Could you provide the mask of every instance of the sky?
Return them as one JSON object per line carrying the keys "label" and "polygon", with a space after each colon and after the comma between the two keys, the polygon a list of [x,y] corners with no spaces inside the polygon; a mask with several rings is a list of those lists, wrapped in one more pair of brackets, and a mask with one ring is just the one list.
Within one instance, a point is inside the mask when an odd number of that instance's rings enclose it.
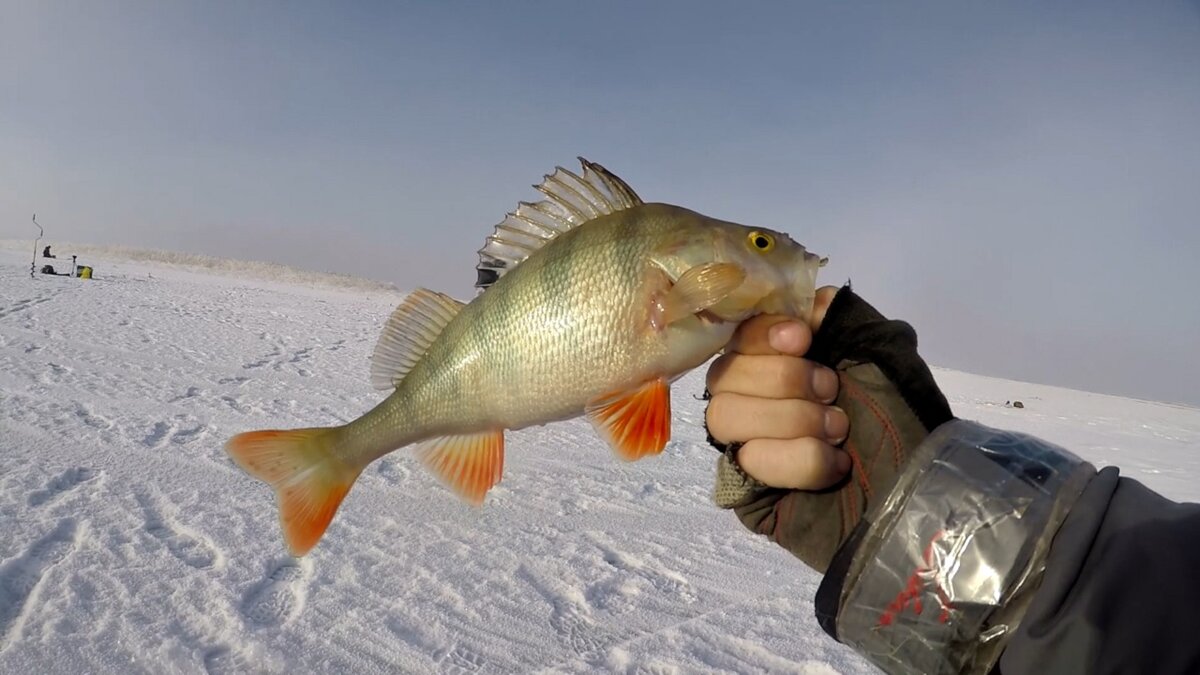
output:
{"label": "sky", "polygon": [[493,226],[555,165],[572,166],[578,154],[606,165],[648,200],[675,203],[715,217],[782,230],[831,260],[820,280],[853,286],[887,315],[912,322],[930,363],[971,372],[1164,401],[1200,404],[1200,86],[1200,2],[809,3],[615,2],[594,3],[0,2],[0,239],[34,237],[34,212],[50,240],[126,245],[276,262],[322,271],[345,272],[471,298],[476,253]]}

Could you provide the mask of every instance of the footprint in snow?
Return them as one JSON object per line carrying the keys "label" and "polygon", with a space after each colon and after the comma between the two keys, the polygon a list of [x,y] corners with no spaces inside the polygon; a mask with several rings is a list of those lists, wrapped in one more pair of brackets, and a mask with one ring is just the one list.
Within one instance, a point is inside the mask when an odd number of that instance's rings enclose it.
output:
{"label": "footprint in snow", "polygon": [[167,519],[148,494],[140,493],[136,497],[143,510],[145,522],[143,527],[147,533],[164,544],[170,553],[186,565],[198,570],[206,570],[222,565],[223,557],[211,540],[197,533],[192,533],[182,526]]}
{"label": "footprint in snow", "polygon": [[82,420],[84,424],[94,429],[101,430],[111,429],[114,425],[112,421],[103,416],[93,412],[86,406],[80,403],[76,403],[75,410],[76,416]]}
{"label": "footprint in snow", "polygon": [[50,362],[51,363],[47,363],[47,368],[43,370],[40,378],[44,383],[55,384],[60,383],[65,377],[70,375],[74,372],[70,367]]}
{"label": "footprint in snow", "polygon": [[58,293],[51,293],[47,294],[42,294],[33,298],[19,300],[9,306],[0,306],[0,320],[12,314],[27,310],[37,305],[51,300]]}
{"label": "footprint in snow", "polygon": [[[204,423],[179,414],[172,422],[157,422],[154,426],[141,441],[142,445],[148,448],[157,449],[163,447],[168,442],[179,445],[190,443],[207,435],[207,427]],[[189,420],[190,418],[195,423],[190,428],[179,430],[180,423]]]}
{"label": "footprint in snow", "polygon": [[485,658],[462,645],[455,645],[447,649],[439,650],[434,656],[439,672],[450,673],[457,675],[464,675],[477,672],[482,669],[486,662]]}
{"label": "footprint in snow", "polygon": [[379,462],[376,472],[379,476],[392,485],[398,485],[403,483],[409,479],[411,472],[408,468],[402,465],[399,460],[391,458],[385,458]]}
{"label": "footprint in snow", "polygon": [[607,612],[613,616],[623,614],[633,609],[635,605],[635,599],[639,592],[637,585],[627,578],[618,577],[589,586],[584,594],[589,604],[596,608]]}
{"label": "footprint in snow", "polygon": [[203,663],[205,671],[209,675],[232,675],[254,671],[254,665],[244,654],[233,650],[229,647],[223,645],[211,649],[203,656]]}
{"label": "footprint in snow", "polygon": [[202,437],[206,434],[207,429],[203,423],[198,422],[195,426],[188,429],[181,430],[175,433],[171,438],[171,442],[177,444],[185,444]]}
{"label": "footprint in snow", "polygon": [[201,396],[204,392],[201,388],[194,386],[190,386],[185,392],[167,401],[167,403],[177,403]]}
{"label": "footprint in snow", "polygon": [[636,675],[678,675],[684,671],[678,666],[656,662],[642,664],[638,664],[633,672]]}
{"label": "footprint in snow", "polygon": [[272,364],[274,360],[282,355],[282,351],[280,347],[277,346],[272,349],[272,351],[256,361],[248,362],[242,366],[244,370],[255,369],[264,367]]}
{"label": "footprint in snow", "polygon": [[67,519],[60,522],[56,529],[32,545],[22,554],[0,569],[0,651],[9,644],[12,633],[17,631],[26,611],[28,602],[33,592],[44,580],[47,573],[55,566],[64,560],[75,550],[77,526],[74,520]]}
{"label": "footprint in snow", "polygon": [[142,443],[145,447],[153,448],[158,447],[164,440],[170,432],[172,428],[170,424],[163,422],[158,422],[150,432],[143,438]]}
{"label": "footprint in snow", "polygon": [[220,400],[230,407],[233,410],[242,414],[249,414],[253,412],[253,410],[242,403],[241,399],[238,397],[230,395],[223,395]]}
{"label": "footprint in snow", "polygon": [[666,567],[656,568],[629,553],[621,551],[599,542],[595,542],[602,552],[604,561],[613,568],[623,572],[635,574],[646,580],[656,590],[664,594],[676,596],[685,603],[693,603],[698,599],[686,578],[679,573]]}
{"label": "footprint in snow", "polygon": [[581,657],[594,657],[603,649],[604,643],[596,637],[598,630],[594,622],[586,616],[578,605],[565,599],[560,598],[554,602],[554,608],[550,618],[550,625],[572,648]]}
{"label": "footprint in snow", "polygon": [[82,484],[98,478],[102,472],[86,467],[75,467],[65,471],[54,478],[42,489],[31,493],[28,498],[28,506],[33,507],[38,507],[55,500],[77,488]]}
{"label": "footprint in snow", "polygon": [[273,566],[267,577],[248,592],[242,604],[241,611],[250,623],[264,627],[281,626],[293,620],[302,609],[306,594],[307,581],[311,571],[311,562],[289,558]]}
{"label": "footprint in snow", "polygon": [[580,515],[590,510],[593,502],[588,498],[581,495],[572,495],[560,501],[558,515],[566,517]]}
{"label": "footprint in snow", "polygon": [[567,583],[551,572],[522,564],[515,575],[529,584],[552,607],[548,622],[561,641],[565,642],[579,657],[589,661],[594,660],[612,640],[613,636],[595,624],[588,615],[588,609],[584,606],[587,600],[581,596]]}

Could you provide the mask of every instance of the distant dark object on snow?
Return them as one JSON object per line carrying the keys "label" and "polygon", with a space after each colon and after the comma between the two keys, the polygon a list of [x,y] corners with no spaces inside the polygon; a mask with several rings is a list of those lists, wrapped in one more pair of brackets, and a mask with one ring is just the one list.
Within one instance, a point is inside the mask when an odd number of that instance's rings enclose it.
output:
{"label": "distant dark object on snow", "polygon": [[51,246],[49,245],[44,248],[42,256],[45,258],[53,258],[57,257],[51,253]]}
{"label": "distant dark object on snow", "polygon": [[1009,407],[1021,409],[1025,407],[1021,401],[1017,400],[1017,401],[1005,401],[1005,407]]}
{"label": "distant dark object on snow", "polygon": [[57,272],[53,265],[49,264],[42,265],[40,272],[45,275],[62,276],[79,278],[84,279],[93,279],[93,267],[86,265],[76,265],[76,256],[72,256],[72,270],[69,272]]}

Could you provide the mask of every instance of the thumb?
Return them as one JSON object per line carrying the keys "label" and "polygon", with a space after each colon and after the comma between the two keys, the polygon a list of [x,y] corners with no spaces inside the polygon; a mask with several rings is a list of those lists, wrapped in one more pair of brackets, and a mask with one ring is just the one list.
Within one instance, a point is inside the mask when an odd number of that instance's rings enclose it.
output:
{"label": "thumb", "polygon": [[826,286],[817,290],[815,294],[813,308],[810,314],[809,324],[813,333],[818,331],[825,317],[834,298],[840,289],[836,286]]}

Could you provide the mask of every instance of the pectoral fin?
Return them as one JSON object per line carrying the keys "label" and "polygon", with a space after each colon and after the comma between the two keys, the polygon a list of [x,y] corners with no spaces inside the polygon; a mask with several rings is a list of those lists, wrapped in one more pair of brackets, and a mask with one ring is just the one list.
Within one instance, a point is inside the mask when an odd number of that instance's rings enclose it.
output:
{"label": "pectoral fin", "polygon": [[586,408],[586,415],[597,431],[611,446],[618,456],[627,461],[633,461],[662,451],[670,437],[670,394],[669,385],[665,379],[659,378],[649,381],[634,390],[618,392],[595,399]]}
{"label": "pectoral fin", "polygon": [[678,278],[666,293],[659,298],[656,317],[662,328],[676,321],[704,310],[720,302],[741,285],[746,277],[745,271],[738,265],[732,263],[710,262],[690,268]]}

